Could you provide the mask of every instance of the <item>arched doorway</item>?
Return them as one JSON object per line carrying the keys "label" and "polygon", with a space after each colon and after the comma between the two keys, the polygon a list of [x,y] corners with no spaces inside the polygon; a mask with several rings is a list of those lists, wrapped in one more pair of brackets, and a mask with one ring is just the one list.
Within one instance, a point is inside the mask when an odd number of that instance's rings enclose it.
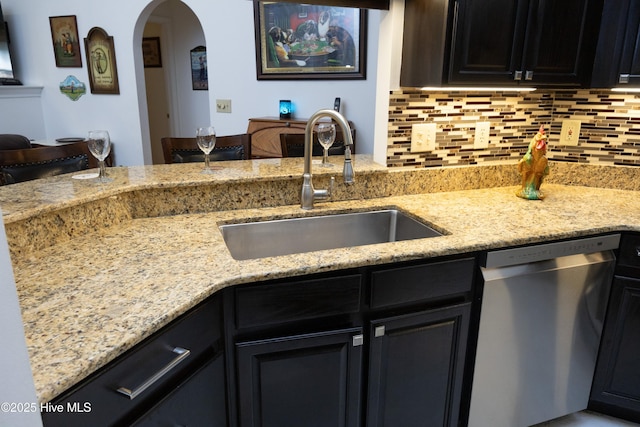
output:
{"label": "arched doorway", "polygon": [[161,144],[160,139],[165,136],[194,137],[196,128],[210,122],[209,95],[208,90],[194,90],[192,79],[190,51],[197,46],[206,46],[203,30],[199,19],[187,5],[179,0],[152,1],[139,19],[135,34],[141,34],[138,39],[140,47],[144,38],[150,37],[157,38],[160,48],[162,66],[144,67],[144,59],[142,55],[136,64],[136,74],[138,82],[138,98],[140,105],[140,115],[144,145],[145,163],[163,163]]}

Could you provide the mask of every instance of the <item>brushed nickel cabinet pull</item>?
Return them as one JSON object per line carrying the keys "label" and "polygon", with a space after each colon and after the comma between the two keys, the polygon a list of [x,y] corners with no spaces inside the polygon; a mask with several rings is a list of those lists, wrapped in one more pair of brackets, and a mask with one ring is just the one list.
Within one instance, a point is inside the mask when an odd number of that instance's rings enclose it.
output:
{"label": "brushed nickel cabinet pull", "polygon": [[353,345],[354,347],[361,346],[364,344],[364,336],[361,334],[353,336]]}
{"label": "brushed nickel cabinet pull", "polygon": [[128,397],[132,400],[154,384],[190,355],[190,350],[178,347],[176,347],[171,351],[178,355],[161,369],[151,376],[135,389],[133,389],[124,386],[117,389],[118,392]]}

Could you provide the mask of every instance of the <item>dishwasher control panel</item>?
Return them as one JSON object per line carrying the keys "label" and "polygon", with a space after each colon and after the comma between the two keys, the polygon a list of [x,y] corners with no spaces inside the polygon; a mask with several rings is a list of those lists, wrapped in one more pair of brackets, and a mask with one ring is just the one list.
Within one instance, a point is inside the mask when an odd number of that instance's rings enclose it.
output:
{"label": "dishwasher control panel", "polygon": [[602,236],[592,237],[527,246],[494,251],[488,252],[483,267],[490,268],[503,267],[527,263],[542,261],[565,256],[580,254],[584,254],[609,250],[617,249],[620,242],[620,234],[611,234]]}

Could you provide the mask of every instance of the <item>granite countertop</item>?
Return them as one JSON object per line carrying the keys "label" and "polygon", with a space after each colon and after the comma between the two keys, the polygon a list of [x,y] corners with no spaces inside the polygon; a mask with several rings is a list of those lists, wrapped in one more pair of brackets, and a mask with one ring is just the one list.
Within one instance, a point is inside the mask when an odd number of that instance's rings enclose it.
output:
{"label": "granite countertop", "polygon": [[[80,233],[69,231],[52,243],[35,248],[20,244],[11,252],[34,379],[40,402],[47,402],[214,293],[231,285],[355,267],[473,252],[495,248],[626,230],[640,231],[640,214],[637,191],[549,183],[542,186],[547,196],[544,201],[527,201],[515,197],[516,185],[458,190],[459,184],[448,182],[456,191],[430,191],[426,182],[413,189],[413,171],[392,173],[362,157],[356,162],[357,198],[318,203],[312,212],[302,211],[297,204],[271,205],[269,196],[260,205],[254,201],[245,206],[246,185],[271,179],[267,191],[287,186],[290,180],[298,190],[299,178],[280,161],[277,172],[275,162],[242,161],[217,178],[204,178],[195,166],[183,165],[123,168],[113,185],[109,188],[93,189],[63,176],[4,191],[0,187],[0,205],[5,211],[5,226],[15,229],[12,239],[24,232],[48,234],[49,229],[39,229],[38,218],[54,213],[59,220],[64,209],[126,199],[138,202],[121,206],[128,214],[116,213],[121,220],[98,226],[90,220],[91,230],[81,227],[82,221],[60,223],[60,229],[81,228]],[[234,260],[226,248],[217,224],[259,218],[286,217],[379,208],[395,206],[425,220],[446,235],[439,237],[242,261]],[[237,199],[223,210],[181,211],[151,203],[149,198],[167,194],[157,192],[160,188],[211,187],[206,179],[224,182],[228,198]],[[30,201],[18,194],[42,185],[42,199],[48,185],[82,187],[82,195],[52,196],[52,200]],[[476,182],[484,171],[457,171],[465,182]],[[149,213],[141,215],[140,201],[149,201]],[[365,187],[386,182],[390,189],[370,189]],[[496,182],[512,180],[513,176],[505,172]],[[301,159],[290,168],[301,170]],[[395,190],[399,196],[379,196]],[[158,209],[172,214],[155,215]],[[338,191],[348,195],[349,188]]]}

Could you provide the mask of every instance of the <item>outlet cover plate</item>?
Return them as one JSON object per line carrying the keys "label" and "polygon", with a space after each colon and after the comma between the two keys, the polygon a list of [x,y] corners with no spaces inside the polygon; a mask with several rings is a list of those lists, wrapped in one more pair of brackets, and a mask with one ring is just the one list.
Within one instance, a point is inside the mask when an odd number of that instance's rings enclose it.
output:
{"label": "outlet cover plate", "polygon": [[434,151],[436,147],[436,140],[437,128],[436,123],[421,123],[412,125],[411,144],[411,153],[419,152]]}
{"label": "outlet cover plate", "polygon": [[490,136],[490,122],[476,122],[474,141],[474,148],[479,149],[488,148]]}
{"label": "outlet cover plate", "polygon": [[231,113],[231,100],[229,99],[219,99],[217,100],[216,101],[216,111],[219,113]]}
{"label": "outlet cover plate", "polygon": [[562,121],[562,125],[560,137],[560,145],[571,146],[577,146],[578,144],[580,134],[581,122],[580,120],[572,120],[566,119]]}

